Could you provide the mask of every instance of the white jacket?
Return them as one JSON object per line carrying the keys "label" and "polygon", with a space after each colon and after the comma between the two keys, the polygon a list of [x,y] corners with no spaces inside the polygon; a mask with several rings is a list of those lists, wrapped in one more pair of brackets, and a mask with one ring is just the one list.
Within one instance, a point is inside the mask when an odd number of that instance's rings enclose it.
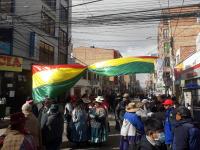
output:
{"label": "white jacket", "polygon": [[121,136],[135,136],[136,134],[136,129],[128,120],[124,119],[123,122],[121,129]]}

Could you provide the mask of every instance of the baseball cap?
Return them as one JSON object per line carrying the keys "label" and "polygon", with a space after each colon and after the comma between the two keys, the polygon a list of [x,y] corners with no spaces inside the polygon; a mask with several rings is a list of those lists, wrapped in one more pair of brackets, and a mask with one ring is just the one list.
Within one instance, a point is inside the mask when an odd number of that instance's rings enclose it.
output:
{"label": "baseball cap", "polygon": [[166,105],[173,105],[174,103],[171,99],[167,99],[161,104]]}

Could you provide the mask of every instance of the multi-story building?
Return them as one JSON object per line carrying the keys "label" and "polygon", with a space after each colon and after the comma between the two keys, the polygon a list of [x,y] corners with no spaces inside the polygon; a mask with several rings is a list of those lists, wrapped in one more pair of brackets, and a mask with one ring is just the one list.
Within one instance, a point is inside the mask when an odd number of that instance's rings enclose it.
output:
{"label": "multi-story building", "polygon": [[0,95],[4,95],[7,97],[8,101],[13,99],[12,103],[14,106],[13,102],[20,106],[20,104],[27,96],[31,96],[31,64],[61,64],[66,63],[69,61],[68,57],[71,52],[71,23],[69,23],[71,20],[71,0],[30,0],[26,1],[22,0],[1,0],[0,3],[0,88]]}
{"label": "multi-story building", "polygon": [[158,27],[158,48],[159,56],[163,62],[162,63],[163,81],[165,85],[166,93],[174,93],[175,91],[175,84],[177,81],[175,82],[174,73],[174,69],[175,65],[183,61],[192,54],[196,51],[196,38],[200,30],[200,25],[199,21],[198,16],[200,9],[200,5],[188,5],[190,6],[177,7],[164,9],[162,12],[162,16],[166,16],[164,20],[160,21],[160,23]]}
{"label": "multi-story building", "polygon": [[[158,43],[158,48],[161,59],[164,60],[163,70],[164,74],[164,79],[168,79],[170,84],[164,84],[170,87],[172,82],[174,83],[175,94],[179,98],[179,102],[187,106],[191,106],[192,113],[194,118],[199,121],[200,119],[199,111],[200,109],[200,95],[199,97],[200,89],[200,58],[199,43],[200,23],[199,19],[200,6],[199,4],[195,5],[165,9],[162,13],[171,16],[171,19],[165,20],[160,22],[159,26]],[[168,66],[167,70],[164,66]]]}
{"label": "multi-story building", "polygon": [[[72,96],[74,94],[80,96],[86,92],[84,91],[88,91],[89,93],[96,94],[104,94],[112,92],[113,90],[118,91],[124,90],[125,86],[125,83],[123,77],[110,77],[100,76],[96,74],[89,72],[87,72],[85,76],[72,88],[71,92]],[[76,63],[79,63],[85,65],[90,65],[99,62],[111,59],[118,58],[122,57],[120,53],[116,50],[112,49],[107,49],[91,47],[79,47],[73,49],[73,56],[75,57],[76,61]]]}

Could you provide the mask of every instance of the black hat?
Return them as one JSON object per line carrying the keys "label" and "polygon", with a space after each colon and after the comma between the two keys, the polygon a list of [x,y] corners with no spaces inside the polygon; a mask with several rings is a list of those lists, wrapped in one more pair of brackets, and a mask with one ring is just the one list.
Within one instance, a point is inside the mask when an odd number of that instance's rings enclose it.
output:
{"label": "black hat", "polygon": [[188,117],[186,118],[191,117],[191,113],[190,110],[183,106],[179,106],[176,111],[176,113],[178,113],[183,117]]}
{"label": "black hat", "polygon": [[60,111],[59,110],[59,105],[57,104],[52,104],[50,108],[50,111],[55,113],[56,112]]}

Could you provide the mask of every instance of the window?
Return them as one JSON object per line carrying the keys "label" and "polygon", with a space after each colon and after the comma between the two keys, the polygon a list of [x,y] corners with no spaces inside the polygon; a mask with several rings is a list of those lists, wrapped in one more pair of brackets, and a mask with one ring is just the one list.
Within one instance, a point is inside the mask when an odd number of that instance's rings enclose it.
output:
{"label": "window", "polygon": [[41,15],[42,21],[41,26],[42,30],[49,34],[53,36],[55,35],[55,21],[45,13],[43,11]]}
{"label": "window", "polygon": [[163,22],[164,25],[168,25],[168,20],[166,19],[164,19]]}
{"label": "window", "polygon": [[180,55],[177,55],[176,58],[176,64],[178,64],[180,60]]}
{"label": "window", "polygon": [[61,30],[59,32],[59,46],[62,47],[60,48],[67,47],[68,44],[67,39],[67,33],[65,31]]}
{"label": "window", "polygon": [[100,81],[100,77],[101,76],[97,75],[97,81]]}
{"label": "window", "polygon": [[170,67],[170,58],[169,57],[165,57],[164,59],[165,67]]}
{"label": "window", "polygon": [[59,55],[58,60],[59,64],[66,64],[67,62],[67,55],[61,52],[59,52]]}
{"label": "window", "polygon": [[164,39],[168,39],[169,37],[169,30],[167,29],[163,29],[163,37]]}
{"label": "window", "polygon": [[13,0],[0,0],[0,13],[9,13],[13,12],[13,7],[14,9],[13,4]]}
{"label": "window", "polygon": [[87,78],[87,76],[88,72],[86,71],[85,71],[82,78],[86,80]]}
{"label": "window", "polygon": [[165,54],[169,54],[170,47],[170,43],[169,42],[165,42],[167,43],[164,43],[164,52]]}
{"label": "window", "polygon": [[68,11],[67,10],[64,6],[60,5],[60,22],[65,22],[66,23],[68,19]]}
{"label": "window", "polygon": [[90,72],[88,72],[88,80],[91,81],[92,79],[92,73]]}
{"label": "window", "polygon": [[48,64],[54,64],[54,47],[42,41],[40,41],[39,50],[39,60],[41,63]]}
{"label": "window", "polygon": [[169,86],[171,83],[170,72],[164,72],[163,75],[163,79],[166,85]]}
{"label": "window", "polygon": [[56,10],[56,0],[43,0],[44,3],[49,6],[52,10]]}
{"label": "window", "polygon": [[4,54],[8,54],[8,55],[12,53],[12,45],[13,35],[13,31],[12,29],[0,28],[0,53]]}

